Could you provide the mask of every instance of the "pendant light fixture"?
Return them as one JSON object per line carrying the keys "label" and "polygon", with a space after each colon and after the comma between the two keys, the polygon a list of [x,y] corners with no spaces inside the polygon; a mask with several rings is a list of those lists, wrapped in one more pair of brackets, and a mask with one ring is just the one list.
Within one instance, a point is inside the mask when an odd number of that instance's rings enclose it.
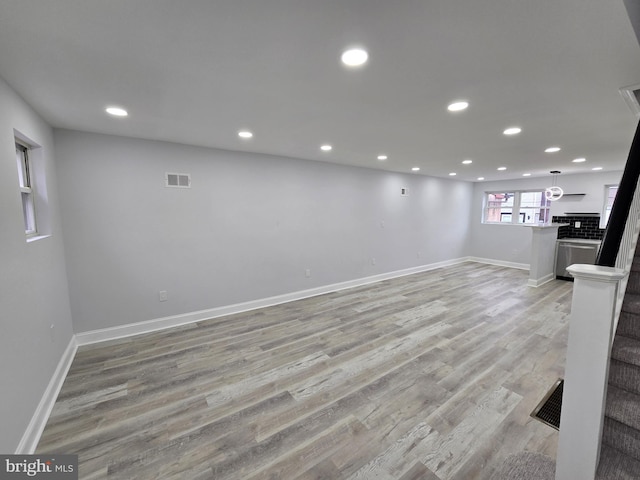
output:
{"label": "pendant light fixture", "polygon": [[562,173],[559,171],[555,170],[550,172],[553,176],[552,186],[545,189],[545,198],[550,201],[555,201],[561,198],[564,193],[562,189],[557,184],[557,175]]}

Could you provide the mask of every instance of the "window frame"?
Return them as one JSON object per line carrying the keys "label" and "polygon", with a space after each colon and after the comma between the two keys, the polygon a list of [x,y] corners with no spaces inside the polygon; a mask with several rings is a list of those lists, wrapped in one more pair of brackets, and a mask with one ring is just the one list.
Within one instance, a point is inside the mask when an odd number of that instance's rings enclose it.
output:
{"label": "window frame", "polygon": [[[543,189],[510,190],[500,191],[485,191],[483,195],[483,200],[482,223],[490,225],[510,225],[527,226],[544,224],[542,222],[526,223],[526,209],[534,208],[537,210],[546,210],[546,221],[550,220],[550,214],[551,202],[545,196]],[[513,204],[511,207],[511,221],[506,222],[500,221],[493,221],[487,220],[489,211],[489,195],[498,195],[503,194],[513,195]],[[539,207],[522,207],[522,193],[540,193],[544,204]],[[501,214],[501,217],[507,213]],[[495,206],[490,208],[496,209]]]}
{"label": "window frame", "polygon": [[[606,228],[608,221],[619,186],[619,184],[606,184],[604,187],[604,197],[601,217],[600,218],[600,223],[599,227],[602,229]],[[613,197],[611,203],[609,203],[610,193],[611,189],[616,188],[616,193]]]}
{"label": "window frame", "polygon": [[31,146],[15,137],[16,159],[18,171],[18,181],[21,197],[25,230],[25,235],[29,238],[34,237],[38,235],[35,200],[36,193],[34,188],[33,165],[31,155]]}

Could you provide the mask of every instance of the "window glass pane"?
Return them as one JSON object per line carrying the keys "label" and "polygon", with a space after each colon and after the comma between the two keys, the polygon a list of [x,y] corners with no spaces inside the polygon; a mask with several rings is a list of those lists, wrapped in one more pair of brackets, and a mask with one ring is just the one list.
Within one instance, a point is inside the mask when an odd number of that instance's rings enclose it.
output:
{"label": "window glass pane", "polygon": [[485,214],[485,222],[495,222],[510,223],[512,219],[515,193],[488,193]]}
{"label": "window glass pane", "polygon": [[24,218],[25,228],[25,234],[31,234],[36,233],[35,216],[35,211],[33,202],[33,198],[32,194],[28,193],[22,193],[23,214]]}
{"label": "window glass pane", "polygon": [[520,215],[518,221],[519,223],[530,224],[547,223],[549,216],[549,202],[542,191],[538,191],[536,192],[522,192],[521,196]]}
{"label": "window glass pane", "polygon": [[607,187],[607,196],[605,200],[604,225],[608,223],[609,218],[614,201],[618,190],[618,185],[612,186]]}
{"label": "window glass pane", "polygon": [[19,185],[22,187],[30,187],[31,185],[29,174],[27,151],[26,147],[16,143],[16,156],[18,167]]}
{"label": "window glass pane", "polygon": [[521,207],[538,207],[543,206],[546,199],[542,193],[543,192],[521,192]]}

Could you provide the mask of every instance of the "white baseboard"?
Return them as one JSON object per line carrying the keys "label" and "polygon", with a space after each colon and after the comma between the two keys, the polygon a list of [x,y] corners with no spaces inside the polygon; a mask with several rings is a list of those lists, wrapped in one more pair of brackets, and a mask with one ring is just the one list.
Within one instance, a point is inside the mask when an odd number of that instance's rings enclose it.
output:
{"label": "white baseboard", "polygon": [[555,279],[555,273],[551,273],[539,279],[529,279],[528,281],[528,285],[532,287],[538,287],[543,285]]}
{"label": "white baseboard", "polygon": [[77,333],[75,337],[78,346],[113,340],[156,331],[223,316],[276,305],[302,299],[390,279],[413,274],[462,263],[469,260],[468,256],[456,259],[415,267],[314,288],[271,297],[220,307],[155,319],[108,328]]}
{"label": "white baseboard", "polygon": [[70,341],[62,356],[48,385],[14,454],[33,454],[37,446],[61,388],[64,382],[75,355],[77,348],[76,340],[74,335]]}
{"label": "white baseboard", "polygon": [[469,262],[470,261],[487,264],[506,267],[511,268],[525,270],[530,270],[530,265],[528,264],[511,262],[499,260],[491,259],[476,257],[468,257]]}

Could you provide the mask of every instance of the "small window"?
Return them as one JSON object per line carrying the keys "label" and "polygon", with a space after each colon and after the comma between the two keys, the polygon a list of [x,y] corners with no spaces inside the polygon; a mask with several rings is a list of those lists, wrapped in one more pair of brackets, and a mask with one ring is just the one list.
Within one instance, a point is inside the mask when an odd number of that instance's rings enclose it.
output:
{"label": "small window", "polygon": [[542,191],[537,191],[533,192],[520,192],[520,216],[519,223],[532,224],[547,223],[549,219],[550,202]]}
{"label": "small window", "polygon": [[618,189],[618,185],[605,185],[605,197],[604,201],[603,214],[601,218],[601,223],[600,228],[606,228],[611,212],[615,198],[617,194]]}
{"label": "small window", "polygon": [[16,142],[16,157],[18,169],[19,186],[22,199],[23,214],[25,227],[25,232],[27,236],[33,236],[37,234],[35,207],[35,193],[32,178],[32,165],[30,157],[30,151],[29,147],[20,143]]}
{"label": "small window", "polygon": [[484,221],[488,223],[512,223],[515,194],[515,192],[491,192],[486,194],[486,197]]}
{"label": "small window", "polygon": [[485,192],[485,203],[483,221],[485,223],[522,224],[531,224],[548,223],[549,219],[550,201],[546,199],[543,191],[514,191],[510,192]]}

